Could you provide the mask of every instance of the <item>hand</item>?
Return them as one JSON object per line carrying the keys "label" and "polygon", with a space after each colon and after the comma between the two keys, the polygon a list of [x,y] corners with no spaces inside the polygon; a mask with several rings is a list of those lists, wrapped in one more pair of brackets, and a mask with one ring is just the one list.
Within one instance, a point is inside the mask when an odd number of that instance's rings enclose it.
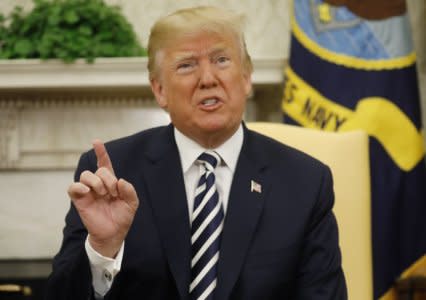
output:
{"label": "hand", "polygon": [[117,179],[114,173],[111,161],[104,145],[101,141],[95,140],[93,143],[94,150],[97,158],[97,170],[95,174],[87,170],[81,173],[80,181],[70,185],[68,193],[74,204],[89,234],[89,243],[96,251],[104,256],[113,258],[118,252],[133,221],[139,202],[136,192],[133,185],[123,179]]}

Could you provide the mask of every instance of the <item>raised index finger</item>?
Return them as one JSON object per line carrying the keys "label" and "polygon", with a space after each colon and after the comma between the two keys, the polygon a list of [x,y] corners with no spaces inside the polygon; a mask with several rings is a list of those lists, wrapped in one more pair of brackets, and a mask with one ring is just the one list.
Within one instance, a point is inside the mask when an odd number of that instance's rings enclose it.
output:
{"label": "raised index finger", "polygon": [[97,159],[97,167],[99,168],[104,167],[108,169],[113,174],[115,173],[114,172],[112,164],[110,158],[103,142],[97,139],[93,141],[93,145],[94,149]]}

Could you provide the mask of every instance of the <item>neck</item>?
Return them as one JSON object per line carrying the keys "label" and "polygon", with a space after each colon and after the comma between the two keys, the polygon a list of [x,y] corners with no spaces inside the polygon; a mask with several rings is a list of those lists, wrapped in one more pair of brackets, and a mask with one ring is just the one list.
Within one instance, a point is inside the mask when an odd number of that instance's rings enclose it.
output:
{"label": "neck", "polygon": [[194,135],[189,135],[185,133],[182,134],[184,134],[191,139],[203,147],[207,149],[212,149],[217,148],[227,141],[227,140],[231,138],[233,134],[237,131],[240,125],[239,124],[234,128],[227,128],[225,132],[225,130],[221,131],[203,132],[199,132],[198,134]]}

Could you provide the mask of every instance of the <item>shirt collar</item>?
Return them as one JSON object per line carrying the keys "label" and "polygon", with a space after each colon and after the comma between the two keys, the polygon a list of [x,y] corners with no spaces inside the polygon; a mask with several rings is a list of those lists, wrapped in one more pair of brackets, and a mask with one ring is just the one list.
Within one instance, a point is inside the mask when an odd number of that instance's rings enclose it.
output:
{"label": "shirt collar", "polygon": [[174,133],[175,139],[180,156],[183,173],[187,172],[191,165],[195,162],[199,155],[207,150],[212,150],[217,152],[221,157],[225,164],[229,167],[232,172],[235,170],[239,154],[242,147],[243,141],[243,131],[241,123],[237,130],[230,138],[217,148],[213,149],[207,149],[203,147],[183,134],[174,126]]}

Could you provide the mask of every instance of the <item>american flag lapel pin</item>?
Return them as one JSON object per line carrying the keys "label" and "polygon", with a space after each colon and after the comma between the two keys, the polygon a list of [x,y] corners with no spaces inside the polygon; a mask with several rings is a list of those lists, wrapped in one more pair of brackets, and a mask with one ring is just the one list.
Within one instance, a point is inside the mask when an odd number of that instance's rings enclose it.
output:
{"label": "american flag lapel pin", "polygon": [[256,192],[260,194],[262,192],[261,188],[262,190],[261,184],[258,183],[253,180],[251,180],[251,192]]}

